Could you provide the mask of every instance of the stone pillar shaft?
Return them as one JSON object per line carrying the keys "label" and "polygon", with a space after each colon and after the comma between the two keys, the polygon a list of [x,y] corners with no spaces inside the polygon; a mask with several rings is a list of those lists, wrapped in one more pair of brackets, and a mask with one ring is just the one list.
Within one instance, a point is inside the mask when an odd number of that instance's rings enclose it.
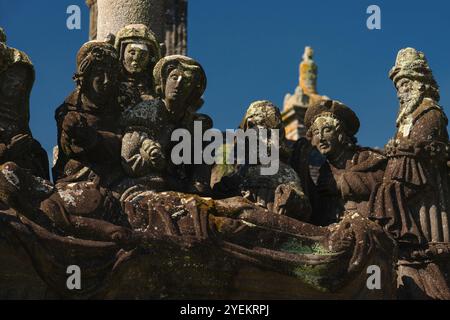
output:
{"label": "stone pillar shaft", "polygon": [[90,25],[89,36],[89,40],[93,40],[97,38],[97,21],[98,13],[97,0],[86,0],[86,3],[90,10]]}
{"label": "stone pillar shaft", "polygon": [[90,28],[89,39],[104,39],[110,33],[115,34],[123,25],[138,23],[142,23],[148,26],[157,36],[159,42],[165,45],[161,52],[165,55],[180,54],[187,55],[187,12],[188,4],[187,0],[86,0],[86,4],[90,9]]}
{"label": "stone pillar shaft", "polygon": [[106,38],[110,34],[115,34],[123,27],[130,24],[143,24],[149,27],[156,35],[159,42],[163,43],[165,39],[165,0],[97,0],[98,11],[97,26],[97,39],[101,40]]}

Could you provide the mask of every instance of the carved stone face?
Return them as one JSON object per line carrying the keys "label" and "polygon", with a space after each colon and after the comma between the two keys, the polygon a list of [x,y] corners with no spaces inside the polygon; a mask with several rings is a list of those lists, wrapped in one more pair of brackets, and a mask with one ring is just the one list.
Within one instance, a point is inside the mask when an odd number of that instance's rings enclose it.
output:
{"label": "carved stone face", "polygon": [[332,156],[338,153],[343,147],[341,142],[339,128],[339,121],[333,117],[327,116],[319,116],[314,122],[312,128],[312,145],[316,147],[319,152],[325,156]]}
{"label": "carved stone face", "polygon": [[131,74],[136,74],[141,73],[147,70],[150,59],[150,52],[146,44],[141,44],[131,43],[126,46],[124,53],[124,57],[123,64],[127,72]]}
{"label": "carved stone face", "polygon": [[414,110],[420,103],[423,99],[424,95],[424,85],[416,80],[412,80],[405,78],[399,80],[396,84],[397,90],[397,96],[399,100],[401,108],[401,115],[408,114]]}
{"label": "carved stone face", "polygon": [[193,76],[192,72],[175,69],[170,72],[168,77],[166,81],[164,94],[168,110],[173,113],[183,113],[186,107],[185,102],[192,92],[193,88],[192,87]]}
{"label": "carved stone face", "polygon": [[27,93],[28,85],[30,80],[29,77],[29,72],[26,66],[22,65],[13,65],[4,72],[0,77],[0,96],[6,99],[11,103],[17,102],[21,100]]}
{"label": "carved stone face", "polygon": [[92,68],[89,73],[83,81],[86,92],[90,97],[97,101],[104,101],[108,99],[113,92],[114,89],[117,82],[117,73],[106,66],[101,66],[99,65]]}

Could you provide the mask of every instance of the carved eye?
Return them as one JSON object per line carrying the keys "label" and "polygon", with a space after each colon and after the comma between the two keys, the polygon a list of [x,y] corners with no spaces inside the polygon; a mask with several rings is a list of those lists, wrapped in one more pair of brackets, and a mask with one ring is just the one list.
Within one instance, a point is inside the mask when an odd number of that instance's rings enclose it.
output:
{"label": "carved eye", "polygon": [[330,133],[334,130],[330,127],[325,127],[324,129],[324,133]]}

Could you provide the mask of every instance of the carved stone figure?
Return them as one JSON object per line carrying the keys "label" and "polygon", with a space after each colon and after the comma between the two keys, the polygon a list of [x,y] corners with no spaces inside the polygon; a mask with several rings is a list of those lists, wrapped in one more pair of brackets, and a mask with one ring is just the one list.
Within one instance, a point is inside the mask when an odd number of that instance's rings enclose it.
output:
{"label": "carved stone figure", "polygon": [[[144,49],[151,46],[147,36],[138,36],[143,29],[137,28],[137,37],[118,36],[120,55],[110,43],[93,41],[83,45],[77,56],[76,88],[56,111],[59,155],[54,168],[55,185],[35,175],[35,170],[8,157],[0,168],[0,295],[29,293],[32,298],[153,299],[175,298],[266,299],[334,298],[393,298],[395,293],[394,262],[397,258],[395,242],[380,225],[364,216],[360,209],[384,159],[374,152],[355,147],[353,137],[358,128],[356,116],[344,106],[333,101],[311,109],[308,119],[313,143],[327,156],[339,199],[347,213],[328,226],[318,226],[298,220],[308,220],[310,211],[300,178],[289,164],[290,150],[281,131],[280,172],[268,179],[258,176],[257,165],[242,171],[238,190],[250,195],[248,200],[241,196],[213,199],[209,189],[210,167],[202,165],[173,165],[167,156],[172,146],[167,139],[174,129],[183,128],[193,133],[196,121],[201,121],[202,131],[212,127],[212,119],[198,112],[206,86],[206,75],[199,62],[184,56],[170,56],[159,60],[153,71],[158,99],[149,94],[148,61]],[[0,123],[3,133],[28,124],[28,100],[19,101],[16,90],[29,98],[28,79],[31,63],[26,63],[9,74],[11,56],[24,60],[23,54],[0,43],[0,78],[1,101]],[[280,111],[266,100],[251,104],[240,128],[283,129]],[[372,290],[367,287],[367,268],[377,264],[382,270],[383,290]],[[78,265],[82,271],[82,289],[70,291],[67,286],[67,266]],[[132,92],[130,102],[118,99],[117,95],[126,96],[130,91],[118,91],[120,68],[124,69]]]}
{"label": "carved stone figure", "polygon": [[[169,114],[169,122],[173,129],[183,128],[188,130],[193,137],[194,131],[194,123],[197,121],[202,123],[202,132],[212,128],[213,124],[212,120],[209,116],[195,112],[203,105],[202,96],[206,88],[207,81],[205,72],[198,62],[188,57],[179,55],[163,57],[157,64],[154,69],[154,76],[157,93],[164,103]],[[184,164],[176,166],[169,165],[168,172],[172,177],[176,177],[180,182],[180,191],[204,194],[210,193],[210,167],[205,165],[189,165]],[[194,163],[193,158],[191,163]]]}
{"label": "carved stone figure", "polygon": [[49,179],[48,160],[47,154],[38,141],[34,139],[29,127],[29,101],[31,92],[35,78],[35,73],[33,65],[28,56],[23,52],[17,49],[8,47],[2,42],[6,41],[6,37],[3,31],[0,31],[0,57],[0,163],[4,163],[10,161],[14,162],[21,167],[29,170],[35,175],[45,179]]}
{"label": "carved stone figure", "polygon": [[[355,294],[361,298],[377,297],[392,298],[394,294],[392,276],[393,243],[376,224],[356,214],[347,217],[339,224],[326,228],[314,226],[264,209],[241,197],[237,197],[220,200],[173,192],[149,192],[143,196],[135,198],[129,206],[130,221],[142,234],[142,241],[151,249],[145,252],[156,254],[151,267],[146,268],[158,274],[150,277],[158,282],[152,281],[151,292],[158,291],[171,298],[178,297],[243,298],[262,297],[271,298],[336,297],[347,298]],[[383,264],[385,290],[368,290],[366,286],[365,267],[370,263]],[[165,285],[167,279],[172,279],[178,284],[174,287]],[[159,258],[168,247],[165,258]]]}
{"label": "carved stone figure", "polygon": [[324,100],[308,108],[305,117],[305,123],[308,129],[307,138],[311,140],[312,145],[327,158],[327,162],[321,169],[316,190],[317,196],[313,204],[314,211],[313,222],[320,225],[326,225],[339,221],[345,212],[356,212],[367,217],[367,203],[373,190],[377,184],[381,182],[386,164],[386,158],[378,151],[368,148],[357,147],[355,137],[360,125],[359,120],[354,112],[348,107],[338,101]]}
{"label": "carved stone figure", "polygon": [[119,54],[120,66],[119,104],[122,110],[135,106],[140,102],[154,97],[155,93],[153,74],[153,69],[155,65],[161,57],[160,48],[155,36],[145,25],[139,24],[135,24],[126,26],[119,30],[116,35],[115,44],[116,49]]}
{"label": "carved stone figure", "polygon": [[127,198],[132,194],[143,192],[150,190],[157,191],[164,191],[178,188],[178,186],[172,184],[167,173],[167,168],[170,162],[170,154],[169,154],[171,126],[168,120],[168,113],[163,102],[158,99],[152,99],[141,102],[141,103],[122,112],[121,123],[124,129],[122,141],[122,148],[121,155],[123,168],[128,177],[124,179],[116,189],[121,194],[123,199]]}
{"label": "carved stone figure", "polygon": [[168,118],[168,114],[163,103],[159,100],[155,99],[153,100],[143,101],[136,106],[128,109],[122,112],[121,120],[121,124],[124,128],[124,133],[122,141],[122,151],[121,153],[123,166],[127,174],[132,177],[141,177],[152,172],[161,172],[167,167],[167,149],[170,139],[169,135],[170,131],[167,130]]}
{"label": "carved stone figure", "polygon": [[55,116],[57,122],[59,154],[58,159],[53,171],[55,181],[73,182],[99,179],[101,184],[107,186],[122,176],[121,171],[120,153],[121,147],[121,137],[118,132],[120,112],[116,102],[115,90],[117,85],[118,65],[116,52],[112,46],[102,42],[92,41],[83,45],[77,56],[77,71],[74,77],[77,87],[56,111]]}
{"label": "carved stone figure", "polygon": [[383,182],[374,193],[371,202],[371,217],[377,220],[394,235],[400,246],[399,277],[400,295],[405,298],[450,298],[450,291],[447,277],[447,285],[443,274],[449,274],[448,261],[450,235],[449,226],[450,194],[448,179],[448,145],[447,118],[438,103],[439,99],[438,87],[424,54],[412,48],[407,48],[399,51],[396,62],[389,75],[395,85],[400,106],[397,122],[397,134],[386,146],[386,153],[389,159]]}
{"label": "carved stone figure", "polygon": [[[262,129],[270,130],[273,129],[278,130],[279,136],[279,140],[272,143],[278,143],[279,151],[279,164],[278,173],[271,175],[262,175],[261,170],[262,164],[252,164],[236,165],[234,172],[223,177],[219,183],[215,185],[215,191],[230,196],[242,195],[245,198],[262,207],[279,214],[283,214],[307,222],[311,214],[311,210],[308,198],[304,194],[301,181],[294,169],[289,166],[289,158],[290,154],[285,137],[285,133],[279,109],[269,101],[256,101],[250,105],[241,123],[240,128],[245,131],[249,129],[255,130]],[[269,137],[268,146],[272,142]]]}
{"label": "carved stone figure", "polygon": [[120,157],[122,137],[119,133],[119,111],[116,98],[117,79],[119,68],[117,53],[112,45],[103,42],[91,41],[82,46],[77,55],[77,71],[74,77],[77,87],[74,91],[56,111],[55,116],[57,123],[59,156],[53,172],[57,190],[41,207],[57,226],[70,234],[82,235],[88,239],[105,239],[121,241],[128,236],[127,230],[112,224],[127,225],[126,219],[121,213],[121,208],[116,196],[110,190],[124,178]]}

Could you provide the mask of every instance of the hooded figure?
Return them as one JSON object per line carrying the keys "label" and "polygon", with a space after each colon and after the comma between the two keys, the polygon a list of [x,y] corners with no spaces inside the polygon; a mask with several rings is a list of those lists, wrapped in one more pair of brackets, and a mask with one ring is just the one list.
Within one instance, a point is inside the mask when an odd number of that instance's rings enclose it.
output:
{"label": "hooded figure", "polygon": [[371,193],[377,184],[381,182],[387,159],[378,151],[357,146],[355,135],[359,131],[360,122],[355,113],[348,107],[338,101],[328,100],[323,100],[307,109],[305,116],[305,123],[307,130],[307,137],[320,153],[326,157],[327,161],[321,168],[316,188],[317,198],[313,204],[313,223],[320,225],[327,225],[339,221],[343,216],[345,212],[357,212],[363,216],[367,216],[367,203]]}
{"label": "hooded figure", "polygon": [[0,32],[0,162],[3,163],[10,161],[14,162],[22,168],[30,170],[33,175],[49,180],[48,163],[48,158],[45,150],[41,147],[40,143],[33,138],[29,126],[29,101],[31,92],[35,77],[35,73],[33,65],[28,56],[23,52],[14,48],[7,47],[5,43],[6,37],[2,30]]}
{"label": "hooded figure", "polygon": [[77,87],[74,91],[56,111],[55,116],[57,122],[59,155],[53,171],[57,191],[41,204],[41,209],[65,234],[74,235],[87,240],[127,241],[130,232],[122,226],[127,226],[126,218],[122,214],[119,201],[111,189],[117,185],[124,176],[121,165],[120,155],[121,147],[121,135],[116,132],[119,128],[119,112],[115,92],[119,67],[117,54],[113,46],[105,42],[91,41],[82,46],[77,55],[77,71],[74,76]]}
{"label": "hooded figure", "polygon": [[74,91],[56,111],[55,116],[57,122],[59,155],[53,170],[54,181],[59,182],[95,181],[106,187],[111,185],[123,176],[120,160],[121,138],[119,134],[119,109],[116,101],[115,89],[117,84],[118,62],[116,51],[112,46],[104,42],[92,41],[82,46],[77,55],[77,71],[74,77],[77,87]]}
{"label": "hooded figure", "polygon": [[[405,298],[443,298],[450,299],[450,290],[443,277],[443,273],[448,272],[448,262],[444,259],[449,253],[450,234],[449,230],[450,196],[447,161],[448,157],[448,145],[447,118],[438,103],[439,99],[438,87],[424,54],[412,48],[407,48],[399,51],[396,62],[389,75],[395,86],[400,104],[400,109],[397,120],[397,134],[386,146],[386,153],[389,159],[383,182],[372,195],[370,205],[371,217],[379,221],[399,241],[401,258],[399,272],[399,285]],[[444,261],[440,265],[439,260]]]}
{"label": "hooded figure", "polygon": [[161,57],[160,48],[155,35],[147,26],[140,24],[132,24],[124,27],[118,31],[115,40],[115,47],[119,55],[120,67],[119,103],[122,111],[123,110],[136,106],[140,101],[152,99],[155,95],[153,75],[153,69],[155,65]]}

